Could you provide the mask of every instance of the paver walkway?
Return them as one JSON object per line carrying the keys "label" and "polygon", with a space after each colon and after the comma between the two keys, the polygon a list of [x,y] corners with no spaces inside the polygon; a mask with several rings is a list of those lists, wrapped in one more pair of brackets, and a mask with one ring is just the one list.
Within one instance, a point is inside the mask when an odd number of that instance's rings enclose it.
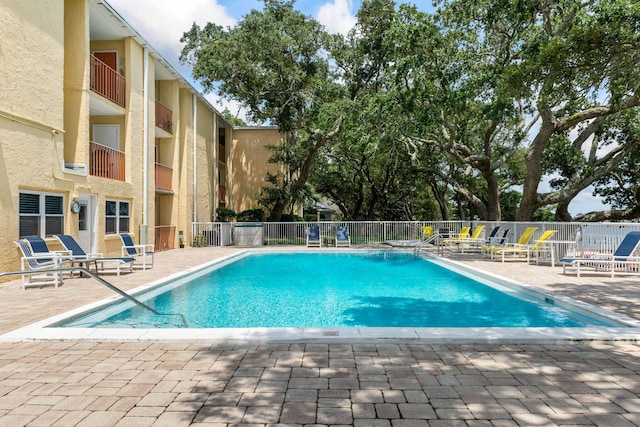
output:
{"label": "paver walkway", "polygon": [[[0,425],[119,426],[243,425],[254,426],[350,425],[367,427],[460,426],[640,426],[640,346],[635,342],[582,342],[548,345],[441,345],[383,342],[359,343],[303,342],[275,343],[222,342],[64,342],[0,343]],[[640,279],[635,277],[619,279],[562,277],[560,268],[498,263],[455,255],[469,264],[593,303],[639,318]],[[5,332],[106,296],[110,293],[87,279],[72,279],[59,289],[45,288],[20,291],[18,282],[0,283],[0,332]],[[154,270],[114,278],[113,282],[126,289],[230,253],[236,249],[203,248],[159,252]]]}

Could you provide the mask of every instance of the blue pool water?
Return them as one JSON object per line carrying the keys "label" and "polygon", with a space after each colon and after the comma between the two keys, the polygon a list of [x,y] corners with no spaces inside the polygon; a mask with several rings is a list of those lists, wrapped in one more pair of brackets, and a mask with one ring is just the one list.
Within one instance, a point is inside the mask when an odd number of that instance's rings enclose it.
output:
{"label": "blue pool water", "polygon": [[[410,253],[394,252],[335,253],[253,254],[190,280],[186,283],[147,299],[143,296],[137,297],[161,313],[183,313],[190,328],[321,327],[577,327],[604,325],[600,321],[563,310],[559,307],[529,298],[521,299],[483,284]],[[181,327],[177,317],[157,316],[127,302],[77,319],[62,326],[75,327]]]}

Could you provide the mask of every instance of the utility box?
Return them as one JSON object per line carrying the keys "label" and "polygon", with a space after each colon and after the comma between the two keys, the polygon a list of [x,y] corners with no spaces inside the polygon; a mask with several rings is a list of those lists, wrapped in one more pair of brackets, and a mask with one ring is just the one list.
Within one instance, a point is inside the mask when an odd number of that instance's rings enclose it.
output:
{"label": "utility box", "polygon": [[234,224],[234,246],[263,246],[263,222],[242,222]]}

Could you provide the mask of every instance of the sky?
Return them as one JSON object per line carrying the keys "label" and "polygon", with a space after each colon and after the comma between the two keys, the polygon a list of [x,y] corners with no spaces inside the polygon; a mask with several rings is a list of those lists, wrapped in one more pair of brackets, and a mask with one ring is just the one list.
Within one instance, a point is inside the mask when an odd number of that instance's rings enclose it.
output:
{"label": "sky", "polygon": [[[178,60],[182,46],[180,39],[183,33],[192,27],[194,22],[202,27],[209,22],[224,26],[233,26],[245,15],[253,9],[262,9],[264,2],[255,0],[108,0],[106,1],[166,60],[187,80],[202,92],[200,85],[192,80],[190,68],[180,64]],[[306,15],[316,18],[329,32],[346,34],[356,21],[355,15],[361,4],[361,0],[297,0],[294,7]],[[586,189],[571,202],[569,210],[572,215],[605,209],[599,198],[592,196],[592,189]],[[234,115],[244,118],[238,104],[227,100],[222,100],[213,93],[203,94],[207,100],[221,112],[227,107]],[[414,5],[420,10],[427,12],[435,11],[431,0],[412,0],[408,1],[396,0],[397,3],[406,3]],[[542,182],[539,191],[544,192],[550,189]]]}

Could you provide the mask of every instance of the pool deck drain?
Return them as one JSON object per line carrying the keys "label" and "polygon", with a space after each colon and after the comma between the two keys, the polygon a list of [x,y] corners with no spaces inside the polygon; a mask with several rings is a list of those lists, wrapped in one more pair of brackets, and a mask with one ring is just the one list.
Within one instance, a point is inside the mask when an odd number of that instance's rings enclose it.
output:
{"label": "pool deck drain", "polygon": [[[634,341],[586,341],[555,344],[430,344],[417,342],[319,343],[301,341],[273,343],[223,341],[160,341],[124,342],[116,336],[104,341],[0,342],[0,425],[158,426],[247,424],[263,426],[277,424],[305,425],[404,426],[590,425],[601,426],[640,426],[640,345]],[[496,263],[471,255],[451,255],[463,263],[632,317],[640,320],[640,281],[639,277],[606,278],[602,276],[581,277],[563,276],[559,267]],[[72,279],[59,289],[48,288],[20,290],[18,281],[0,284],[0,332],[5,333],[109,296],[109,292],[86,279]],[[198,248],[157,253],[154,269],[114,278],[113,283],[127,290],[233,252],[235,248]]]}

